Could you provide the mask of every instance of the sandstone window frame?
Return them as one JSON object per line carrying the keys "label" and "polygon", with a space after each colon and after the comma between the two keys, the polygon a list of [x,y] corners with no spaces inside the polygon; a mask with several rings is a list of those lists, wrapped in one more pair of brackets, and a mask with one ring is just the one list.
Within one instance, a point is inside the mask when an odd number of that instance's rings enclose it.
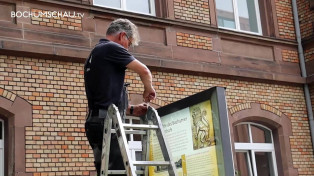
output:
{"label": "sandstone window frame", "polygon": [[[136,10],[128,9],[127,5],[127,1],[132,1],[130,0],[114,0],[119,3],[119,7],[115,7],[111,5],[110,5],[101,4],[94,1],[101,1],[99,0],[92,0],[93,5],[103,7],[119,10],[131,12],[136,13],[148,15],[152,16],[156,16],[156,9],[155,4],[156,4],[155,0],[146,0],[148,3],[148,13],[141,12]],[[134,2],[133,0],[132,2]]]}
{"label": "sandstone window frame", "polygon": [[[260,124],[265,126],[272,130],[273,134],[274,148],[275,146],[278,175],[291,176],[298,175],[298,171],[293,165],[291,146],[289,137],[292,135],[292,126],[290,118],[283,113],[276,114],[267,110],[262,106],[265,104],[255,103],[247,103],[250,107],[234,112],[229,111],[229,125],[230,129],[231,143],[234,144],[234,133],[236,125],[242,122],[252,122]],[[236,155],[234,145],[232,145],[233,155],[234,161],[236,161]],[[240,107],[245,105],[241,104],[233,108],[240,109]],[[235,168],[237,168],[237,164],[238,163],[234,162]]]}
{"label": "sandstone window frame", "polygon": [[5,132],[4,127],[4,120],[0,118],[0,176],[4,176],[4,162],[5,158],[4,153],[5,155],[4,149],[5,151],[4,144],[4,139],[5,141],[4,136],[5,136],[4,133]]}
{"label": "sandstone window frame", "polygon": [[4,159],[5,162],[4,167],[4,175],[13,175],[17,174],[25,176],[30,176],[34,174],[26,172],[26,147],[25,149],[26,141],[25,128],[33,126],[32,123],[32,115],[33,117],[32,109],[32,105],[26,100],[9,91],[0,88],[0,91],[5,92],[6,95],[11,94],[12,96],[11,98],[7,98],[0,94],[0,117],[4,122],[5,130],[5,134],[4,138],[5,138],[4,146],[6,155]]}
{"label": "sandstone window frame", "polygon": [[[236,153],[247,153],[247,161],[249,164],[250,171],[250,175],[248,176],[257,176],[257,164],[255,156],[256,153],[263,152],[271,153],[271,163],[267,163],[270,165],[271,164],[270,168],[271,168],[273,172],[273,176],[278,176],[277,165],[276,158],[275,149],[272,131],[271,129],[263,125],[257,123],[251,122],[243,122],[235,125],[235,126],[246,125],[247,125],[248,129],[249,141],[247,142],[234,142],[235,152]],[[261,128],[270,132],[270,143],[258,143],[254,142],[252,135],[253,136],[252,126],[255,126]]]}

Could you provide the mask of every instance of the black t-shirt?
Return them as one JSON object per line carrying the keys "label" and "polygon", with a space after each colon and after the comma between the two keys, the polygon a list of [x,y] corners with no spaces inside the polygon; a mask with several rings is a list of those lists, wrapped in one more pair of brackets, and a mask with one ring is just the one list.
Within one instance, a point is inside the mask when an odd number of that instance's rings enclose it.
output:
{"label": "black t-shirt", "polygon": [[125,74],[126,66],[135,59],[124,47],[114,42],[110,41],[106,39],[101,39],[92,51],[89,57],[86,61],[84,69],[85,88],[88,101],[88,105],[90,109],[101,109],[99,108],[107,109],[109,105],[113,103],[118,106],[121,100]]}

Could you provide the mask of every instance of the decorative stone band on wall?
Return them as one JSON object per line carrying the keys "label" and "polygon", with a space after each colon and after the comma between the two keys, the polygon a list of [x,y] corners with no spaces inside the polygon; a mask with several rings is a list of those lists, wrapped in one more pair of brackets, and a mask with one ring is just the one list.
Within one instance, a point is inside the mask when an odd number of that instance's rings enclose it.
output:
{"label": "decorative stone band on wall", "polygon": [[243,103],[245,104],[241,104],[233,107],[229,109],[229,110],[231,114],[231,115],[239,111],[246,109],[250,109],[251,107],[251,103]]}
{"label": "decorative stone band on wall", "polygon": [[201,23],[210,24],[211,22],[210,23],[209,1],[207,0],[174,0],[174,8],[175,18],[184,20],[189,21]]}
{"label": "decorative stone band on wall", "polygon": [[286,62],[300,63],[299,62],[298,53],[297,51],[289,50],[282,50],[282,60]]}
{"label": "decorative stone band on wall", "polygon": [[5,90],[1,88],[0,89],[0,97],[3,97],[13,102],[15,101],[16,95],[9,91]]}
{"label": "decorative stone band on wall", "polygon": [[314,60],[314,46],[313,48],[307,49],[306,49],[304,54],[305,58],[306,63],[307,62],[313,60]]}
{"label": "decorative stone band on wall", "polygon": [[[229,108],[229,110],[232,116],[233,114],[246,109],[250,109],[252,108],[251,103],[245,103],[243,104],[242,104],[235,106],[231,108]],[[259,105],[262,107],[259,107],[263,110],[265,110],[273,113],[280,117],[281,117],[282,113],[283,112],[281,112],[277,109],[271,106],[264,104]]]}
{"label": "decorative stone band on wall", "polygon": [[[82,31],[82,17],[74,15],[74,12],[63,12],[63,17],[58,17],[58,15],[49,16],[48,13],[51,13],[51,11],[42,10],[38,9],[31,9],[31,12],[35,14],[31,19],[31,23],[35,25],[45,26],[50,27],[58,28],[71,30]],[[68,13],[66,14],[70,17],[65,17],[64,13]]]}
{"label": "decorative stone band on wall", "polygon": [[177,40],[177,45],[180,46],[192,48],[208,50],[212,50],[212,38],[204,36],[197,35],[185,33],[177,32],[176,36]]}
{"label": "decorative stone band on wall", "polygon": [[280,117],[281,117],[282,113],[283,112],[281,112],[277,109],[271,106],[265,104],[261,104],[261,109],[264,110],[271,112],[275,114]]}
{"label": "decorative stone band on wall", "polygon": [[275,0],[277,16],[278,21],[279,33],[280,37],[286,39],[290,39],[295,40],[295,33],[293,16],[292,11],[292,5],[291,0]]}

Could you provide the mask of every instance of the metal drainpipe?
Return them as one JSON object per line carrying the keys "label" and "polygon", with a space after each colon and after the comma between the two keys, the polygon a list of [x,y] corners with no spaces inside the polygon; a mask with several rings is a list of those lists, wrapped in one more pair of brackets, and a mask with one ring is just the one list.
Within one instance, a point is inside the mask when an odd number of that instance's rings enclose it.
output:
{"label": "metal drainpipe", "polygon": [[[302,77],[306,78],[307,76],[304,57],[302,44],[301,42],[301,38],[299,22],[297,6],[296,0],[292,0],[292,4],[294,19],[295,28],[298,46],[298,50],[300,61],[300,65],[301,69]],[[314,125],[313,114],[310,96],[309,88],[307,83],[305,83],[304,86],[304,91],[306,103],[308,114],[310,128],[312,143],[312,147],[314,153]]]}

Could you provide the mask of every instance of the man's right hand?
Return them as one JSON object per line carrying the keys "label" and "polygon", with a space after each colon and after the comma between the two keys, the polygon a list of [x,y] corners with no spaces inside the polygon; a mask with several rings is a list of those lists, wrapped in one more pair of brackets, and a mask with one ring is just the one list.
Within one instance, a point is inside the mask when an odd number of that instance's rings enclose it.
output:
{"label": "man's right hand", "polygon": [[154,88],[152,87],[148,87],[150,88],[143,88],[145,89],[143,93],[144,102],[147,102],[145,103],[152,101],[150,100],[154,100],[156,97],[156,93]]}

